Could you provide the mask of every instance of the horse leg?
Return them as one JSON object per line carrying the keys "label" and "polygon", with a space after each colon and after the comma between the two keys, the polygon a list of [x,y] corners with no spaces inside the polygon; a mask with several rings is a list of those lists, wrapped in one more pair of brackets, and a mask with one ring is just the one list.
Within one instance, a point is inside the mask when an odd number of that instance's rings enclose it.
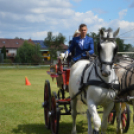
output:
{"label": "horse leg", "polygon": [[108,104],[108,105],[104,107],[103,114],[102,122],[101,127],[101,132],[102,134],[106,134],[107,127],[108,121],[108,117],[111,111],[114,106],[114,103],[110,103],[112,104]]}
{"label": "horse leg", "polygon": [[115,109],[116,113],[117,127],[117,131],[116,129],[117,134],[122,134],[123,133],[123,129],[121,121],[121,104],[119,103],[115,103]]}
{"label": "horse leg", "polygon": [[[94,127],[93,134],[99,134],[99,129],[101,125],[101,120],[98,114],[96,106],[92,100],[88,100],[88,104],[87,102],[88,106],[88,108],[89,112],[93,118]],[[90,134],[89,132],[88,134]]]}
{"label": "horse leg", "polygon": [[92,134],[93,130],[92,129],[91,117],[91,113],[90,115],[89,110],[87,110],[87,114],[88,124],[88,134]]}
{"label": "horse leg", "polygon": [[77,134],[76,127],[76,120],[77,112],[76,108],[77,102],[77,98],[73,98],[75,99],[71,100],[71,113],[73,121],[73,125],[71,133],[73,134]]}
{"label": "horse leg", "polygon": [[132,101],[133,109],[133,124],[134,122],[134,100]]}

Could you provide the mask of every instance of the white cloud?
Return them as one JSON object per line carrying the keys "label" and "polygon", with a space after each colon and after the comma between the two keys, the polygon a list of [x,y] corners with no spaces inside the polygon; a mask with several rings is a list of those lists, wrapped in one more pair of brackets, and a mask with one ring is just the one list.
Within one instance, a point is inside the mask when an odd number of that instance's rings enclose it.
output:
{"label": "white cloud", "polygon": [[[134,38],[133,39],[129,39],[130,37],[134,37],[134,26],[134,22],[129,22],[124,20],[120,20],[119,19],[115,20],[112,20],[108,25],[108,27],[111,27],[111,25],[114,32],[117,28],[120,28],[120,31],[118,37],[124,40],[126,42],[124,43],[129,43],[133,45],[134,45]],[[133,28],[133,32],[132,30]]]}
{"label": "white cloud", "polygon": [[123,19],[123,18],[127,13],[127,9],[123,9],[123,10],[119,12],[119,19]]}
{"label": "white cloud", "polygon": [[[47,32],[49,31],[39,31],[41,32],[37,32],[30,34],[32,35],[31,39],[33,39],[33,40],[37,38],[40,38],[41,37],[43,41],[46,36],[47,36]],[[53,32],[54,37],[56,35],[58,35],[58,32]]]}
{"label": "white cloud", "polygon": [[[67,40],[69,39],[69,36],[71,36],[81,23],[86,23],[88,27],[88,32],[98,32],[98,30],[102,27],[107,27],[105,28],[112,27],[113,29],[117,29],[117,27],[121,27],[121,33],[130,30],[133,26],[134,28],[134,24],[126,21],[120,20],[114,20],[110,22],[106,22],[101,18],[100,18],[91,11],[83,12],[75,12],[69,0],[33,0],[26,0],[20,1],[12,0],[1,0],[0,9],[0,37],[11,38],[15,38],[16,36],[27,39],[31,38],[32,40],[39,39],[45,40],[44,39],[46,36],[48,31],[52,31],[56,36],[59,32],[66,36]],[[127,9],[120,11],[119,16],[122,17],[127,13]],[[5,3],[7,2],[8,4]]]}
{"label": "white cloud", "polygon": [[[131,37],[133,35],[134,38],[134,32],[130,30],[134,29],[134,22],[130,22],[122,20],[123,21],[119,21],[115,23],[120,27],[121,31],[120,32],[120,37]],[[121,36],[122,33],[126,33],[127,34],[124,34]],[[130,31],[132,32],[129,32]],[[129,33],[127,33],[127,32],[128,32]]]}

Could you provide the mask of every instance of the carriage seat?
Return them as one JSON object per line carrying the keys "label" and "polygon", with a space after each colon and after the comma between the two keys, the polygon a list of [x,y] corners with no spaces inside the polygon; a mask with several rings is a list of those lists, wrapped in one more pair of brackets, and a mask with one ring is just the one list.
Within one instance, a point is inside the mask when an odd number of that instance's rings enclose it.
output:
{"label": "carriage seat", "polygon": [[63,71],[69,70],[68,69],[70,68],[65,68],[64,66]]}

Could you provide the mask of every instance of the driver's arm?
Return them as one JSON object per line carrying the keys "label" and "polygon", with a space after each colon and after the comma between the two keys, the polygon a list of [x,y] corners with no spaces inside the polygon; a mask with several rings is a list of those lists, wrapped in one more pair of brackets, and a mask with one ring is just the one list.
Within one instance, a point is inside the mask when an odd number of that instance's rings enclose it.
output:
{"label": "driver's arm", "polygon": [[75,42],[74,37],[73,39],[70,46],[69,46],[68,50],[65,51],[65,53],[68,52],[68,54],[74,50],[75,48]]}
{"label": "driver's arm", "polygon": [[88,51],[91,56],[94,52],[94,43],[93,38],[91,38],[90,45],[90,50]]}

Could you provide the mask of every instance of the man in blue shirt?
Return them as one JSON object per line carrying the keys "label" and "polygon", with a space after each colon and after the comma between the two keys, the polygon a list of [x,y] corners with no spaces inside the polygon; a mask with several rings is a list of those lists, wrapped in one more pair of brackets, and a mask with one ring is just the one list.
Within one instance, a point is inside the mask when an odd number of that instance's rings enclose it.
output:
{"label": "man in blue shirt", "polygon": [[84,24],[82,24],[79,26],[80,36],[76,37],[74,37],[71,43],[71,44],[68,49],[65,53],[65,58],[67,58],[70,52],[74,51],[75,49],[75,54],[73,58],[73,59],[75,62],[80,59],[82,58],[86,58],[87,57],[87,53],[85,52],[88,52],[91,56],[94,52],[94,45],[93,38],[89,37],[85,34],[87,34],[87,26]]}

